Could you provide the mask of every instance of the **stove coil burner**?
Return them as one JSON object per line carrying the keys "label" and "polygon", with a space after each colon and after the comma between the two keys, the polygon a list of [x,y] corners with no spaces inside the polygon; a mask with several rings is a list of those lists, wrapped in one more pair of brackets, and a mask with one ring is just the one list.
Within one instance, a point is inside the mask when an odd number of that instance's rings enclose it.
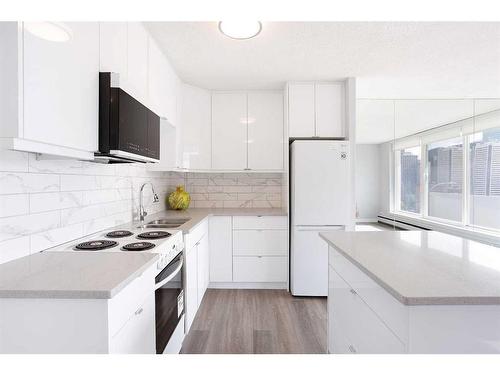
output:
{"label": "stove coil burner", "polygon": [[78,244],[76,247],[77,250],[101,250],[113,247],[117,245],[118,243],[114,241],[104,240],[95,240],[93,241],[89,241]]}
{"label": "stove coil burner", "polygon": [[152,243],[148,242],[134,242],[136,243],[131,243],[127,244],[122,247],[122,250],[129,251],[142,251],[150,249],[156,246]]}
{"label": "stove coil burner", "polygon": [[171,234],[167,232],[163,231],[149,231],[151,232],[146,232],[142,233],[137,236],[138,238],[147,239],[158,239],[165,238],[171,236]]}
{"label": "stove coil burner", "polygon": [[113,238],[118,238],[127,237],[133,235],[133,233],[129,231],[125,230],[116,230],[118,231],[113,231],[106,234],[106,237]]}

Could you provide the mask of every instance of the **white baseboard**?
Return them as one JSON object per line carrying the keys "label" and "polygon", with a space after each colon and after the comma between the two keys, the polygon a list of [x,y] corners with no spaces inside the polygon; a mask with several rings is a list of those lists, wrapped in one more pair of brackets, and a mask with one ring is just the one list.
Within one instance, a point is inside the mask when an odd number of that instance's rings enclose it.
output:
{"label": "white baseboard", "polygon": [[287,289],[287,282],[210,282],[209,288],[216,289]]}

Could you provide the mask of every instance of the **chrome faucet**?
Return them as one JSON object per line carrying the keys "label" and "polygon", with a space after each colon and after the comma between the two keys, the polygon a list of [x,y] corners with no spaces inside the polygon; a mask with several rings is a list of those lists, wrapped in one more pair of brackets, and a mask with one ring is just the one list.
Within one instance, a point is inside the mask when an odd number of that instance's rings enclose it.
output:
{"label": "chrome faucet", "polygon": [[153,202],[155,203],[159,201],[159,198],[155,191],[153,184],[149,182],[147,182],[142,185],[140,189],[139,200],[139,219],[141,223],[142,223],[147,215],[147,213],[144,208],[143,201],[143,192],[144,188],[146,185],[150,185],[153,193]]}

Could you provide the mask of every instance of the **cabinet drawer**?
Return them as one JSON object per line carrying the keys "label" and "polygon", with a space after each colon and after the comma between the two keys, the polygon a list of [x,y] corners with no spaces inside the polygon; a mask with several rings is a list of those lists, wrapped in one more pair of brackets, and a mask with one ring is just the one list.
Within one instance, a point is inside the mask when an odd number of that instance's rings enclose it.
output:
{"label": "cabinet drawer", "polygon": [[242,229],[287,229],[287,216],[233,216],[233,230]]}
{"label": "cabinet drawer", "polygon": [[208,231],[208,219],[206,218],[201,222],[187,234],[184,237],[186,250],[190,250],[193,246],[197,244]]}
{"label": "cabinet drawer", "polygon": [[279,255],[286,256],[287,250],[287,230],[235,230],[233,233],[233,254],[237,256],[275,256]]}
{"label": "cabinet drawer", "polygon": [[270,257],[247,256],[243,257],[233,257],[233,282],[286,282],[287,278],[287,257]]}
{"label": "cabinet drawer", "polygon": [[405,353],[405,346],[397,337],[356,293],[330,266],[330,278],[331,280],[329,298],[334,300],[329,302],[329,324],[333,324],[329,333],[329,347],[333,348],[334,352],[342,353],[346,352],[368,354],[384,353],[389,354]]}
{"label": "cabinet drawer", "polygon": [[108,301],[109,315],[109,334],[112,336],[123,327],[126,322],[138,311],[146,298],[154,297],[154,280],[156,269],[156,264],[148,269],[140,276],[135,279],[114,297]]}
{"label": "cabinet drawer", "polygon": [[330,263],[333,268],[350,286],[359,296],[404,343],[408,343],[408,334],[409,314],[408,307],[401,303],[390,294],[381,286],[373,280],[350,261],[336,250],[330,247],[329,251],[330,257]]}
{"label": "cabinet drawer", "polygon": [[155,354],[155,315],[154,306],[155,308],[154,295],[147,297],[140,307],[117,333],[111,338],[110,347],[110,353],[123,354]]}

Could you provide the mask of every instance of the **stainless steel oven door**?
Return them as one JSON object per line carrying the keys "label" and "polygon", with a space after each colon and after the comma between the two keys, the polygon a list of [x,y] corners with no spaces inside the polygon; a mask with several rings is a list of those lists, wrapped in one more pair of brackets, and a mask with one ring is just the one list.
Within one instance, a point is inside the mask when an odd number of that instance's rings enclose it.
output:
{"label": "stainless steel oven door", "polygon": [[168,266],[163,269],[155,278],[155,285],[156,337],[156,350],[157,354],[162,354],[168,342],[179,322],[184,312],[183,268],[184,262],[182,252],[175,259],[170,262]]}

